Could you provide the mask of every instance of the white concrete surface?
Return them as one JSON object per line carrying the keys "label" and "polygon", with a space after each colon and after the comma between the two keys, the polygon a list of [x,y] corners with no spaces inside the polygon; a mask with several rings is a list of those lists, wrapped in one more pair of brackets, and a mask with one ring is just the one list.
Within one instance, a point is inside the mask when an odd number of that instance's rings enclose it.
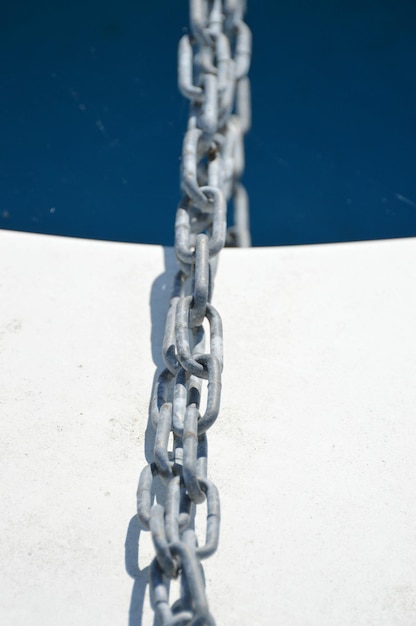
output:
{"label": "white concrete surface", "polygon": [[[416,244],[415,239],[366,243],[223,251],[217,276],[214,301],[224,320],[225,364],[221,418],[209,433],[211,477],[220,489],[223,515],[220,549],[205,565],[210,606],[219,626],[414,626],[416,622],[416,428],[415,424]],[[139,473],[144,464],[144,436],[152,380],[159,357],[164,318],[174,270],[172,251],[153,246],[86,241],[3,231],[0,235],[0,397],[1,401],[0,476],[0,623],[9,626],[142,626],[153,624],[146,597],[141,620],[146,574],[138,571],[135,495]],[[144,570],[152,553],[147,533],[140,536],[140,565]]]}

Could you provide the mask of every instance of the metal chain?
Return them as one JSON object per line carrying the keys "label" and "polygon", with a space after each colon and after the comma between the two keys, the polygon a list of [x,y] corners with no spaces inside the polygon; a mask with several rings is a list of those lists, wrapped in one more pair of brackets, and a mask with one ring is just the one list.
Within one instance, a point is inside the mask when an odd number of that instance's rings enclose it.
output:
{"label": "metal chain", "polygon": [[[151,532],[156,554],[150,568],[150,587],[152,604],[160,626],[214,626],[215,622],[208,607],[201,561],[214,553],[218,544],[220,524],[220,503],[217,487],[207,478],[207,432],[219,415],[223,361],[222,324],[220,315],[211,303],[214,278],[219,253],[225,245],[250,246],[247,193],[239,180],[244,168],[243,138],[250,126],[250,88],[247,76],[251,57],[251,33],[243,18],[245,11],[245,0],[190,0],[190,16],[191,33],[180,38],[178,53],[178,82],[181,93],[190,100],[190,112],[182,149],[181,188],[184,195],[177,209],[175,228],[175,249],[179,265],[168,310],[162,351],[166,368],[157,377],[151,397],[150,417],[155,433],[153,460],[141,473],[137,494],[138,517],[142,526]],[[195,519],[200,509],[196,505],[206,501],[206,536],[204,545],[198,545],[195,529]],[[180,579],[180,598],[171,605],[169,599],[170,579]],[[227,231],[227,204],[230,200],[234,206],[234,225]],[[155,503],[156,483],[161,478],[165,496]],[[201,410],[201,395],[206,394],[205,410]]]}

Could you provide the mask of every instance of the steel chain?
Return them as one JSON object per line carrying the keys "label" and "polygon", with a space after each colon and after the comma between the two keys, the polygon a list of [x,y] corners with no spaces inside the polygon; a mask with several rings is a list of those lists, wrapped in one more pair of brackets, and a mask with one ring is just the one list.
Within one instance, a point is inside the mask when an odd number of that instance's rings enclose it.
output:
{"label": "steel chain", "polygon": [[[151,397],[150,417],[155,433],[153,460],[141,473],[137,494],[138,518],[144,529],[150,530],[156,554],[150,569],[150,587],[152,604],[160,626],[214,626],[215,622],[209,610],[205,592],[205,582],[201,560],[213,554],[218,546],[220,523],[220,502],[217,488],[207,477],[207,432],[219,415],[223,356],[221,316],[211,303],[214,278],[218,256],[225,244],[243,247],[250,245],[247,193],[239,181],[244,167],[243,138],[250,125],[250,87],[247,75],[251,57],[251,32],[243,20],[246,7],[244,0],[190,0],[190,33],[180,39],[178,51],[178,83],[180,91],[190,102],[188,125],[182,147],[181,188],[184,195],[177,209],[175,225],[175,249],[179,266],[167,315],[162,351],[166,368],[157,377]],[[198,545],[195,529],[196,506],[206,500],[206,536],[204,545]],[[180,577],[180,598],[171,605],[169,598],[169,581]],[[155,477],[160,477],[165,486],[164,504],[155,503]],[[227,230],[227,205],[232,200],[235,223]],[[205,411],[200,408],[203,381],[207,381]],[[209,327],[209,342],[205,334]]]}

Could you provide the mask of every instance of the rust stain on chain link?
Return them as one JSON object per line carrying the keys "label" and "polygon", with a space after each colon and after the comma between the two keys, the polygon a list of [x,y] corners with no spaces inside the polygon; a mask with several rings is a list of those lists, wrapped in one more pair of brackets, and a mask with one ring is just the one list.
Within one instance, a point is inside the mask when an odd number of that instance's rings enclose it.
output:
{"label": "rust stain on chain link", "polygon": [[[180,91],[190,102],[189,118],[182,149],[181,188],[184,195],[178,206],[175,225],[175,249],[179,268],[173,288],[167,317],[162,351],[166,368],[156,380],[151,399],[151,420],[156,433],[152,461],[141,473],[137,495],[138,519],[145,530],[150,530],[156,554],[150,569],[150,587],[154,610],[161,626],[216,626],[205,593],[205,579],[201,561],[214,553],[218,544],[220,528],[220,502],[217,487],[207,478],[208,457],[207,432],[219,416],[223,360],[221,316],[210,303],[218,256],[224,245],[245,247],[250,245],[247,193],[239,180],[244,168],[244,135],[250,127],[250,88],[247,76],[251,57],[251,33],[244,21],[245,0],[190,0],[190,18],[191,34],[181,37],[178,50],[178,83]],[[206,501],[206,544],[199,547],[195,531],[195,517],[199,512],[198,504]],[[157,475],[165,485],[165,504],[155,503],[153,483]],[[172,606],[169,600],[169,580],[180,578],[180,598]],[[227,230],[227,206],[232,200],[235,223]],[[202,385],[207,385],[206,411],[201,415],[200,404]],[[209,326],[209,345],[206,351],[204,324],[206,319]]]}

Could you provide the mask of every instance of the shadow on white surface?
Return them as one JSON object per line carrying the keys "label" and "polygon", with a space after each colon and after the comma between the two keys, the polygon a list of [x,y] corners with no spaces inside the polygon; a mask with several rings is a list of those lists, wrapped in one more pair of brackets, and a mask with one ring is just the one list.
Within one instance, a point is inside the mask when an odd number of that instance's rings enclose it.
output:
{"label": "shadow on white surface", "polygon": [[[178,269],[174,249],[169,247],[163,247],[165,270],[153,281],[150,296],[151,334],[151,346],[152,358],[156,368],[152,382],[149,377],[149,410],[144,442],[144,453],[147,463],[151,463],[153,459],[153,452],[156,432],[151,420],[150,411],[150,402],[151,394],[159,376],[165,367],[162,355],[162,346],[165,328],[165,321],[173,286],[174,278]],[[141,538],[147,531],[143,529],[136,515],[129,521],[125,544],[125,559],[126,571],[134,580],[129,611],[129,626],[141,626],[143,622],[143,611],[147,588],[149,583],[150,563],[141,570],[139,566],[139,552],[141,548]],[[153,483],[154,492],[152,497],[159,503],[164,503],[165,491],[163,484],[158,480]],[[155,615],[153,624],[157,626],[158,622]]]}

